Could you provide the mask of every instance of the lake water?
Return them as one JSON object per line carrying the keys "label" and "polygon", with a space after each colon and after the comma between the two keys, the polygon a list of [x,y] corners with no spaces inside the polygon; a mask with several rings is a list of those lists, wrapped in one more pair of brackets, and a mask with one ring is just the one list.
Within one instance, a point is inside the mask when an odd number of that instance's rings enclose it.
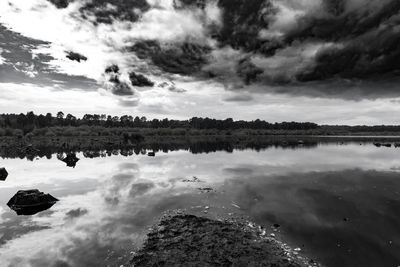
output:
{"label": "lake water", "polygon": [[[69,168],[53,154],[52,159],[37,158],[32,161],[25,159],[0,159],[0,166],[6,167],[9,173],[7,180],[0,183],[0,266],[119,266],[127,262],[132,252],[140,246],[148,229],[166,210],[185,209],[189,212],[215,218],[244,217],[264,226],[272,232],[271,224],[280,224],[276,237],[294,247],[300,247],[303,254],[327,266],[400,266],[400,149],[376,147],[370,143],[345,142],[342,146],[337,143],[321,143],[316,146],[290,148],[272,147],[258,151],[252,149],[193,154],[188,151],[158,152],[155,157],[140,154],[128,156],[116,155],[103,157],[85,158],[80,152],[76,155],[81,159],[74,168]],[[19,216],[5,204],[17,191],[23,189],[36,189],[52,195],[61,200],[49,209],[30,216]],[[197,177],[201,182],[183,182]],[[198,188],[213,188],[210,193]]]}

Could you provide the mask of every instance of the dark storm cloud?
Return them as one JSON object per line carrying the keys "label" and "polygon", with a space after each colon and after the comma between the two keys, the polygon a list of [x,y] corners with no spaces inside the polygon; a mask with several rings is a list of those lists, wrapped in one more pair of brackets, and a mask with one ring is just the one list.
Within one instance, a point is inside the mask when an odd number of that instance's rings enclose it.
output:
{"label": "dark storm cloud", "polygon": [[139,41],[129,49],[133,52],[140,58],[145,60],[149,59],[158,67],[164,71],[175,74],[182,74],[187,75],[194,74],[200,71],[202,66],[204,66],[207,62],[207,57],[211,49],[207,46],[189,42],[185,42],[181,44],[171,44],[163,45],[156,41],[144,40],[146,41]]}
{"label": "dark storm cloud", "polygon": [[[396,0],[362,2],[341,0],[331,1],[326,0],[317,12],[305,10],[305,15],[299,16],[295,25],[278,37],[265,38],[261,36],[262,30],[269,30],[272,24],[281,16],[280,7],[269,1],[227,1],[219,0],[218,5],[223,12],[222,27],[210,29],[210,37],[218,41],[219,48],[228,46],[243,51],[248,55],[244,58],[232,58],[236,65],[236,74],[246,84],[254,83],[283,86],[289,92],[294,91],[301,94],[338,95],[347,92],[353,88],[358,88],[351,94],[386,95],[398,94],[397,82],[400,72],[400,30],[398,26],[400,21],[400,2]],[[190,53],[176,53],[177,46],[163,53],[158,44],[147,41],[138,43],[132,50],[144,58],[151,58],[154,64],[168,72],[195,75],[214,60],[207,49],[189,49]],[[179,1],[179,9],[204,8],[203,1],[186,1]],[[315,43],[322,45],[315,48],[315,56],[310,56],[303,59],[293,54],[299,54]],[[330,88],[326,90],[324,85],[333,82],[340,82],[343,86],[339,88]],[[211,68],[207,68],[206,76],[218,78],[219,73]],[[306,86],[314,86],[317,91],[307,92]],[[376,88],[383,83],[382,88]],[[293,62],[288,60],[295,58]]]}
{"label": "dark storm cloud", "polygon": [[39,53],[34,55],[34,50],[40,47],[49,45],[48,42],[41,41],[26,37],[18,33],[12,31],[0,24],[0,47],[1,55],[5,60],[0,66],[0,82],[19,83],[30,83],[47,86],[52,86],[57,85],[63,88],[68,88],[72,87],[76,88],[93,89],[97,87],[96,81],[87,78],[83,76],[70,75],[58,72],[56,68],[52,67],[49,62],[54,59],[54,58],[49,55]]}
{"label": "dark storm cloud", "polygon": [[153,82],[146,77],[144,75],[133,72],[130,72],[129,74],[129,78],[133,86],[142,87],[152,87],[154,86],[154,82]]}
{"label": "dark storm cloud", "polygon": [[338,47],[329,48],[319,51],[316,57],[316,64],[311,70],[298,74],[297,79],[300,81],[307,81],[324,80],[333,78],[356,79],[366,80],[377,79],[392,77],[398,77],[400,73],[400,48],[398,44],[400,40],[400,32],[398,27],[400,19],[399,13],[400,9],[400,1],[390,1],[387,3],[383,3],[380,9],[373,11],[368,9],[363,12],[359,13],[355,11],[330,17],[321,19],[311,20],[304,29],[290,37],[292,39],[312,37],[328,41],[341,41],[342,45]]}
{"label": "dark storm cloud", "polygon": [[[94,0],[84,4],[80,9],[81,13],[84,18],[91,19],[91,17],[95,17],[94,23],[102,23],[111,24],[115,20],[125,20],[135,22],[140,18],[140,14],[138,10],[142,12],[148,11],[150,7],[146,0],[137,0],[133,1],[119,0]],[[47,0],[54,4],[58,8],[67,8],[69,4],[75,0]]]}

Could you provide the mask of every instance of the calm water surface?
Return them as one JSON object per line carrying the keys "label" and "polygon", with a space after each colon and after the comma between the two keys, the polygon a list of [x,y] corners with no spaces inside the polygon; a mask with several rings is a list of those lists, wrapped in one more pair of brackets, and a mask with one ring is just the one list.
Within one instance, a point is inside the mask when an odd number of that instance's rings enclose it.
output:
{"label": "calm water surface", "polygon": [[[54,156],[50,159],[43,158],[30,161],[23,159],[0,159],[0,166],[6,167],[10,174],[6,181],[0,183],[0,266],[119,266],[127,262],[132,252],[140,246],[150,225],[155,222],[164,211],[175,209],[186,209],[191,212],[214,217],[244,216],[270,229],[272,224],[279,224],[278,238],[293,246],[302,248],[303,253],[327,266],[400,266],[400,149],[390,148],[377,148],[369,143],[345,143],[344,145],[324,144],[311,148],[271,148],[257,152],[251,150],[194,154],[187,151],[161,152],[154,157],[143,155],[84,158],[82,154],[77,155],[81,159],[75,168],[68,168]],[[60,201],[49,209],[32,216],[18,216],[5,204],[18,190],[35,188],[57,197]],[[198,183],[182,182],[194,176],[202,181]],[[214,191],[207,193],[201,192],[198,188],[211,187]],[[203,213],[205,205],[210,207],[208,214]]]}

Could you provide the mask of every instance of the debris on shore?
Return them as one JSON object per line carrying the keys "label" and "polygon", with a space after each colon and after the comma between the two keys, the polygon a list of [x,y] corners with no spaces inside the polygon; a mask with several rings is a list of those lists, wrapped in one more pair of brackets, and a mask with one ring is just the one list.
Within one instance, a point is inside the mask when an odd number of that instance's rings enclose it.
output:
{"label": "debris on shore", "polygon": [[299,251],[291,249],[286,245],[272,237],[268,237],[264,229],[252,223],[245,224],[226,220],[220,221],[192,215],[182,214],[168,216],[162,219],[158,225],[152,228],[143,247],[133,257],[130,262],[130,266],[140,267],[141,266],[275,266],[280,267],[315,266],[319,266],[313,261],[299,255]]}
{"label": "debris on shore", "polygon": [[29,190],[20,190],[8,201],[7,205],[19,215],[32,215],[37,213],[48,209],[54,205],[58,200],[58,199],[49,194],[45,194],[37,189],[33,189]]}

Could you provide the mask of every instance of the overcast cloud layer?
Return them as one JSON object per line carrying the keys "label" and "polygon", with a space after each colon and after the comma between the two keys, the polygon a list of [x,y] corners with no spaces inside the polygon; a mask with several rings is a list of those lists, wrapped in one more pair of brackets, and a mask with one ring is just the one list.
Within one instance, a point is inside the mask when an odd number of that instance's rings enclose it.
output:
{"label": "overcast cloud layer", "polygon": [[353,124],[398,123],[396,113],[400,95],[399,87],[400,61],[400,2],[396,0],[150,0],[127,1],[117,0],[83,0],[9,0],[0,2],[0,88],[1,100],[0,112],[24,112],[31,110],[38,112],[54,112],[59,108],[79,115],[90,112],[119,114],[137,113],[152,117],[186,118],[190,116],[231,117],[239,119],[308,120],[323,123],[349,123]]}

